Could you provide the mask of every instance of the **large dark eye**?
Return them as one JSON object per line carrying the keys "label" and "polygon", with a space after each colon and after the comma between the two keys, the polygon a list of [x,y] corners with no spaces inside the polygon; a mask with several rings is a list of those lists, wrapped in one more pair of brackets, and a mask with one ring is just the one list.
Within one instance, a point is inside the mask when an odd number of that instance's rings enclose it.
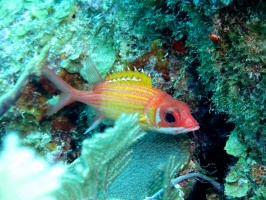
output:
{"label": "large dark eye", "polygon": [[170,124],[175,122],[176,120],[173,114],[169,113],[165,113],[165,121]]}

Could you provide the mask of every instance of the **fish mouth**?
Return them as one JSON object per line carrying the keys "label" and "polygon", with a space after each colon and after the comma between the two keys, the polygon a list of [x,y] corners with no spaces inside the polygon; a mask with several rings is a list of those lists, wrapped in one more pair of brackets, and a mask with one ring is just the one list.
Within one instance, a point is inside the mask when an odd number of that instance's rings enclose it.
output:
{"label": "fish mouth", "polygon": [[200,127],[201,126],[196,126],[192,128],[184,128],[183,131],[177,132],[178,134],[181,133],[186,133],[195,131],[199,129]]}
{"label": "fish mouth", "polygon": [[184,128],[183,131],[177,130],[176,134],[182,133],[186,133],[198,130],[200,127],[201,126],[196,126],[192,128]]}
{"label": "fish mouth", "polygon": [[193,128],[188,129],[191,131],[195,131],[199,129],[200,127],[201,126],[197,126]]}
{"label": "fish mouth", "polygon": [[179,134],[186,133],[198,130],[201,127],[199,126],[195,126],[191,128],[179,127],[161,127],[151,128],[151,126],[149,130],[157,132],[166,134],[175,135]]}

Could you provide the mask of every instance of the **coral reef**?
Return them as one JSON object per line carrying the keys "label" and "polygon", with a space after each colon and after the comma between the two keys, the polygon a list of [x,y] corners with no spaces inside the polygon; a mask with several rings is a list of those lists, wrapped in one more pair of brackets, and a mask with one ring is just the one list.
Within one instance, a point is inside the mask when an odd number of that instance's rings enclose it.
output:
{"label": "coral reef", "polygon": [[[158,157],[158,161],[147,174],[154,174],[155,180],[149,177],[143,177],[143,190],[138,191],[141,197],[150,196],[163,189],[162,199],[179,199],[190,198],[191,185],[196,184],[192,192],[197,190],[197,183],[189,179],[178,184],[175,191],[169,182],[173,179],[191,172],[200,172],[217,179],[225,185],[224,198],[266,199],[265,180],[266,150],[265,112],[266,60],[266,24],[266,3],[262,1],[218,0],[150,0],[146,1],[98,0],[59,1],[49,0],[44,1],[36,0],[29,1],[19,0],[10,1],[2,0],[0,4],[0,39],[1,43],[0,54],[1,63],[0,68],[0,138],[14,130],[19,132],[23,144],[34,147],[38,154],[53,164],[60,162],[70,164],[63,180],[63,189],[55,195],[59,199],[67,196],[78,197],[105,198],[105,194],[119,198],[114,192],[121,182],[129,180],[131,171],[138,166],[146,166]],[[118,121],[113,129],[105,129],[111,125],[107,121],[88,135],[83,134],[94,115],[83,105],[77,103],[70,105],[51,117],[47,117],[45,113],[47,108],[46,101],[59,92],[37,71],[41,65],[47,65],[55,71],[65,80],[78,89],[90,89],[87,66],[83,62],[89,57],[104,78],[110,70],[120,70],[127,67],[142,70],[151,75],[154,86],[189,104],[201,126],[200,131],[187,137],[174,138],[151,133],[143,136],[144,140],[137,140],[141,135],[132,117],[132,123]],[[150,156],[146,161],[137,157],[144,148]],[[205,198],[218,195],[216,190],[207,191],[200,190],[206,194]],[[107,161],[100,164],[97,155]],[[121,144],[117,141],[111,142],[111,138],[126,142]],[[102,138],[93,132],[104,132]],[[130,183],[137,181],[141,175],[137,175]],[[188,168],[191,163],[196,164],[189,172]],[[91,157],[99,166],[89,162]],[[96,190],[104,190],[103,194],[97,194]],[[72,191],[67,187],[76,184]],[[112,143],[121,145],[114,149]],[[95,147],[98,151],[90,150],[91,146]],[[120,169],[112,171],[111,167],[116,167]],[[128,200],[129,190],[127,194],[123,194]],[[133,162],[128,164],[130,156]],[[88,182],[100,183],[93,185]],[[91,177],[94,172],[98,175]],[[138,190],[132,186],[131,190]],[[165,158],[160,158],[163,153]]]}

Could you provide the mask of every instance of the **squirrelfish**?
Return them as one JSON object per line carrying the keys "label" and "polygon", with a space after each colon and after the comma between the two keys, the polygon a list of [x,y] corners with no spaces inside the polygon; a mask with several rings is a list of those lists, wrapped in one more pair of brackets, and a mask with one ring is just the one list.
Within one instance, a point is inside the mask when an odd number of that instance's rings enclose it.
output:
{"label": "squirrelfish", "polygon": [[90,127],[87,132],[97,126],[102,120],[107,119],[115,120],[123,113],[138,113],[140,126],[145,130],[147,130],[169,134],[174,134],[184,133],[197,130],[199,126],[197,122],[191,114],[188,106],[183,102],[175,99],[164,91],[152,87],[152,82],[151,78],[143,72],[127,70],[108,74],[104,80],[102,80],[96,68],[92,65],[89,73],[88,74],[94,85],[92,91],[83,91],[75,89],[59,77],[50,69],[45,66],[42,69],[44,74],[53,84],[57,88],[62,92],[59,97],[56,104],[49,104],[47,112],[50,115],[56,112],[65,106],[75,101],[82,102],[89,105],[96,110],[99,117]]}

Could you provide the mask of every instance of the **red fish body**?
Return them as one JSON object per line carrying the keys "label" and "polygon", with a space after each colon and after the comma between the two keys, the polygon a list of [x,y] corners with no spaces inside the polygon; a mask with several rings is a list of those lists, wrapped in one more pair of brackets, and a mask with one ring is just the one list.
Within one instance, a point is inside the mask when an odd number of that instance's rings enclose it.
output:
{"label": "red fish body", "polygon": [[118,72],[108,75],[103,81],[98,84],[90,91],[82,91],[74,89],[59,77],[51,70],[46,67],[43,67],[43,71],[46,77],[62,92],[56,104],[50,104],[47,113],[52,114],[71,102],[79,101],[89,105],[94,108],[102,120],[103,118],[115,120],[123,113],[139,113],[139,121],[141,126],[144,130],[148,130],[170,134],[178,134],[193,131],[199,129],[199,126],[197,122],[190,113],[189,107],[184,103],[175,99],[168,94],[158,89],[152,87],[151,78],[142,72],[134,71],[126,71]]}

